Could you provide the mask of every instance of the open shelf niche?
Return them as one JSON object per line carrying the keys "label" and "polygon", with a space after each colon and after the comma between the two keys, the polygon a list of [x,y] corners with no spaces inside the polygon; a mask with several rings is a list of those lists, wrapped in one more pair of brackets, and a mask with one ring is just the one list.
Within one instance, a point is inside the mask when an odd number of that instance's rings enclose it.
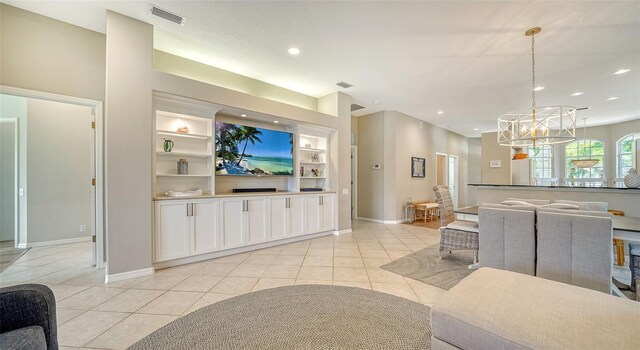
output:
{"label": "open shelf niche", "polygon": [[299,130],[298,155],[298,174],[300,181],[300,192],[307,188],[327,190],[329,186],[329,173],[328,169],[329,165],[329,132],[326,130],[301,126]]}
{"label": "open shelf niche", "polygon": [[[214,187],[214,171],[213,154],[215,142],[214,137],[214,122],[213,118],[219,109],[217,106],[171,96],[154,94],[154,107],[155,111],[154,126],[154,158],[153,165],[155,170],[154,183],[154,193],[159,196],[169,191],[187,191],[200,190],[206,194],[211,194]],[[186,174],[178,174],[178,162],[182,159],[188,163],[188,170]]]}

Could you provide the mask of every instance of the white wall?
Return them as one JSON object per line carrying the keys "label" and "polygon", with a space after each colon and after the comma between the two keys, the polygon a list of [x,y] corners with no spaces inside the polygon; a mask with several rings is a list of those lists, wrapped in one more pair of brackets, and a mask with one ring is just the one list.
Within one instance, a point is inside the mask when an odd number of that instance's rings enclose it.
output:
{"label": "white wall", "polygon": [[[468,183],[481,183],[482,179],[482,147],[481,138],[468,138],[468,166],[467,179]],[[466,205],[475,205],[477,201],[476,187],[471,186],[467,186],[467,196]]]}
{"label": "white wall", "polygon": [[[92,112],[90,107],[33,99],[28,99],[27,106],[28,119],[27,142],[27,184],[26,193],[28,200],[27,216],[28,224],[28,243],[45,242],[91,236],[92,147],[93,139],[91,126]],[[86,232],[80,232],[80,225],[86,225]]]}
{"label": "white wall", "polygon": [[0,115],[0,241],[11,241],[15,239],[15,229],[17,224],[15,217],[16,210],[15,206],[16,192],[16,156],[17,146],[16,141],[17,121],[3,120]]}

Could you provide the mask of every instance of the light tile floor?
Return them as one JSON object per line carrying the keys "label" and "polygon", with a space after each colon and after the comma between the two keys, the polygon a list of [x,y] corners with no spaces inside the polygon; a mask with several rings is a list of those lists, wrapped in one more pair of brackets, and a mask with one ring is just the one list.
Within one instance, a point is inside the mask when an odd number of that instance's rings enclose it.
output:
{"label": "light tile floor", "polygon": [[61,349],[124,349],[155,330],[183,315],[207,305],[241,294],[268,288],[298,284],[324,284],[350,286],[371,289],[395,295],[431,306],[444,292],[444,290],[380,269],[380,266],[418,250],[439,242],[439,232],[433,229],[407,225],[385,225],[353,221],[353,233],[336,236],[328,236],[226,257],[156,271],[156,275],[104,284],[104,271],[91,267],[91,245],[85,243],[33,248],[0,275],[0,286],[29,282],[46,284],[52,288],[56,297],[58,309],[58,333]]}

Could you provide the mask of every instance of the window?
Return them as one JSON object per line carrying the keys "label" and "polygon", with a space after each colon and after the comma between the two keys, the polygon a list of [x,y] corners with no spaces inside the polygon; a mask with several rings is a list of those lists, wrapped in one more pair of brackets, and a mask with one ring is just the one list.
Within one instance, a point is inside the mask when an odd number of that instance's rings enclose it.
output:
{"label": "window", "polygon": [[627,174],[629,169],[633,167],[634,147],[634,140],[640,140],[640,133],[636,133],[634,134],[628,135],[622,138],[617,141],[617,177],[623,177]]}
{"label": "window", "polygon": [[[566,171],[566,177],[569,178],[581,179],[600,178],[604,178],[604,163],[605,145],[603,141],[591,139],[583,139],[581,140],[577,140],[566,145],[566,155],[565,159]],[[572,161],[578,159],[598,159],[599,161],[596,165],[590,168],[579,168],[572,164]],[[588,186],[591,184],[587,183],[585,184]]]}
{"label": "window", "polygon": [[542,146],[529,147],[529,157],[532,161],[532,177],[539,179],[547,179],[553,177],[553,145],[542,145]]}

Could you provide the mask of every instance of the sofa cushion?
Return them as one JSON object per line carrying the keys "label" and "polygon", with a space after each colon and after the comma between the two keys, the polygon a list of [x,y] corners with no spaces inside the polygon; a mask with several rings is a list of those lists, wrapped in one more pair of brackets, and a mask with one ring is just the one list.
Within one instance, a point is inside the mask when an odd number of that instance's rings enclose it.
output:
{"label": "sofa cushion", "polygon": [[497,269],[481,268],[464,279],[441,297],[432,308],[432,328],[433,336],[445,342],[463,349],[634,349],[640,344],[640,303],[599,292],[527,275]]}
{"label": "sofa cushion", "polygon": [[[502,209],[511,210],[534,211],[538,208],[538,206],[523,202],[513,201],[505,201],[501,204],[489,203],[481,203],[478,208],[483,208]],[[506,202],[517,203],[526,203],[524,204],[505,204]]]}
{"label": "sofa cushion", "polygon": [[45,335],[41,326],[30,326],[29,327],[19,328],[8,332],[0,333],[0,349],[7,350],[30,350],[47,349],[47,345]]}
{"label": "sofa cushion", "polygon": [[555,200],[554,203],[564,203],[576,205],[578,206],[580,210],[595,211],[606,212],[608,209],[608,203],[606,202],[583,202],[567,200]]}
{"label": "sofa cushion", "polygon": [[475,232],[479,232],[478,226],[478,222],[470,221],[458,220],[453,222],[452,222],[447,225],[446,228],[451,229],[463,231]]}
{"label": "sofa cushion", "polygon": [[580,207],[577,205],[569,203],[551,203],[549,204],[539,206],[539,208],[560,209],[571,210],[580,210]]}

